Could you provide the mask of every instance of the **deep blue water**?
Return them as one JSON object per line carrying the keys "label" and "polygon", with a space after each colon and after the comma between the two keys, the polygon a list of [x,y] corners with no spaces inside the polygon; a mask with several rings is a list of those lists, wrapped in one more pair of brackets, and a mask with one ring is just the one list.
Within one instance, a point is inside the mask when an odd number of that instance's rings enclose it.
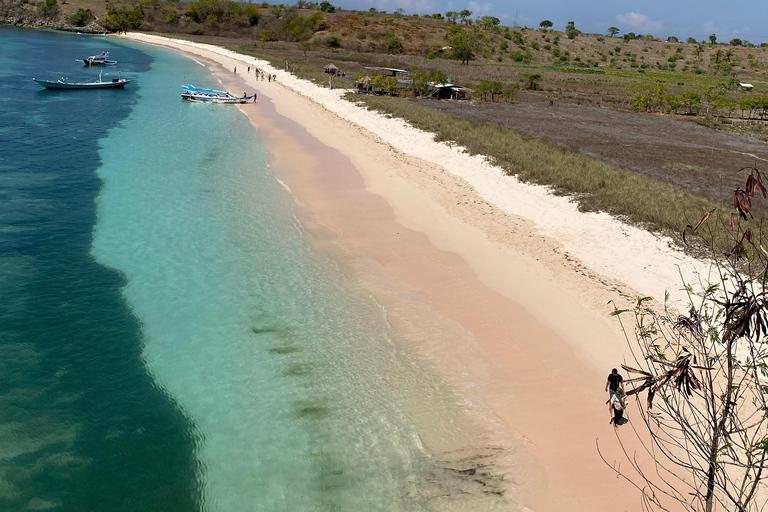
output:
{"label": "deep blue water", "polygon": [[194,430],[174,400],[155,384],[142,363],[141,325],[120,295],[126,279],[117,271],[98,264],[91,255],[92,232],[96,221],[96,199],[102,184],[95,171],[101,164],[97,142],[130,114],[141,88],[141,79],[125,90],[51,92],[40,89],[30,78],[93,78],[99,71],[85,68],[73,60],[105,49],[120,55],[120,69],[131,78],[149,70],[153,60],[148,54],[98,38],[0,27],[0,274],[0,510],[11,511],[38,507],[72,511],[163,510],[193,511],[199,507],[200,499]]}

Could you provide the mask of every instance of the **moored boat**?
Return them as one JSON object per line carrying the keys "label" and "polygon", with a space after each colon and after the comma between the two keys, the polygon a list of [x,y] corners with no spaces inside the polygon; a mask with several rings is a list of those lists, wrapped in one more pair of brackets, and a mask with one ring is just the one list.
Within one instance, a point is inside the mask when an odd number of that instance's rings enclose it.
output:
{"label": "moored boat", "polygon": [[233,104],[240,104],[248,102],[254,96],[249,96],[237,97],[228,92],[209,89],[199,89],[189,84],[181,86],[182,90],[181,96],[183,100],[198,102]]}
{"label": "moored boat", "polygon": [[117,61],[108,59],[109,53],[110,52],[104,51],[98,55],[90,56],[82,60],[86,66],[90,66],[101,65],[106,66],[113,65],[117,64]]}
{"label": "moored boat", "polygon": [[124,88],[126,84],[130,83],[132,81],[127,79],[118,78],[103,82],[101,72],[98,79],[87,82],[69,82],[63,77],[55,81],[47,80],[41,80],[33,78],[36,83],[47,89],[93,89],[116,88]]}

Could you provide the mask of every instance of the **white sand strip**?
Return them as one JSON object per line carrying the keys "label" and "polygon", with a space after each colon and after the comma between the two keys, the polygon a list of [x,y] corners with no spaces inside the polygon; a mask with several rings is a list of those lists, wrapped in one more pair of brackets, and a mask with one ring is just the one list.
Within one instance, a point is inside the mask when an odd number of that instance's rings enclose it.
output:
{"label": "white sand strip", "polygon": [[399,119],[386,117],[353,104],[341,98],[347,91],[326,89],[275,68],[267,62],[216,46],[132,32],[129,37],[139,41],[180,46],[191,50],[195,48],[218,55],[245,66],[253,66],[278,75],[278,83],[312,100],[340,117],[373,133],[383,142],[404,154],[429,161],[466,180],[480,196],[506,213],[522,217],[533,222],[542,235],[555,239],[570,256],[579,260],[590,269],[611,279],[623,282],[640,293],[662,301],[667,290],[673,302],[685,300],[680,275],[689,281],[698,281],[697,274],[706,276],[710,269],[708,264],[691,258],[675,247],[669,238],[655,235],[627,224],[606,213],[582,213],[569,198],[553,195],[547,187],[526,184],[508,175],[499,167],[488,164],[482,156],[470,156],[460,147],[434,141],[434,135],[415,128]]}

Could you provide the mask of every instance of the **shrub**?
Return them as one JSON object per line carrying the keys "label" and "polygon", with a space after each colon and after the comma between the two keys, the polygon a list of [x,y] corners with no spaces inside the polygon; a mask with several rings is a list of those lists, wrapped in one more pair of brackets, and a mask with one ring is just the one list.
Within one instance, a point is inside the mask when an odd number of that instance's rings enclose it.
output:
{"label": "shrub", "polygon": [[341,43],[338,37],[336,36],[331,36],[326,39],[326,44],[330,47],[334,48],[338,48],[341,47]]}
{"label": "shrub", "polygon": [[319,4],[319,8],[322,12],[329,13],[334,13],[336,9],[335,7],[326,0],[324,0]]}
{"label": "shrub", "polygon": [[169,25],[177,24],[179,22],[180,16],[176,11],[171,11],[168,15],[166,19],[166,23]]}
{"label": "shrub", "polygon": [[268,30],[265,30],[260,33],[259,37],[260,41],[265,42],[274,41],[275,39],[272,31]]}
{"label": "shrub", "polygon": [[260,20],[261,16],[260,12],[256,8],[251,5],[250,4],[246,10],[246,18],[250,26],[256,26]]}
{"label": "shrub", "polygon": [[398,37],[392,34],[390,34],[387,39],[385,46],[386,50],[391,53],[402,53],[404,48],[403,41]]}
{"label": "shrub", "polygon": [[542,75],[539,73],[530,73],[523,76],[522,80],[527,89],[536,90],[542,80]]}
{"label": "shrub", "polygon": [[58,15],[60,11],[60,9],[57,3],[57,0],[45,0],[45,2],[40,4],[37,9],[39,15],[48,18],[52,18]]}
{"label": "shrub", "polygon": [[197,23],[201,23],[206,22],[213,17],[218,21],[228,21],[234,18],[244,16],[243,8],[238,3],[227,0],[198,0],[187,5],[186,16]]}
{"label": "shrub", "polygon": [[69,17],[69,22],[73,25],[80,27],[84,26],[94,17],[90,9],[79,8],[76,12]]}

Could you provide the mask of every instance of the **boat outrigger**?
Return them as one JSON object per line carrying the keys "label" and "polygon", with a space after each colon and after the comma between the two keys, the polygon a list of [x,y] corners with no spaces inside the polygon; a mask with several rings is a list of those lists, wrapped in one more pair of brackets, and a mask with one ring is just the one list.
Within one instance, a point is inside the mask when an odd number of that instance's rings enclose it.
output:
{"label": "boat outrigger", "polygon": [[95,66],[97,65],[108,66],[117,64],[117,61],[108,59],[109,53],[110,52],[104,51],[101,54],[92,56],[82,60],[86,66]]}
{"label": "boat outrigger", "polygon": [[36,83],[47,89],[92,89],[115,88],[124,88],[126,84],[130,83],[131,81],[119,77],[110,81],[103,81],[101,72],[97,80],[86,82],[69,82],[63,77],[55,81],[33,79]]}
{"label": "boat outrigger", "polygon": [[199,102],[234,104],[240,104],[248,102],[254,96],[249,96],[237,97],[228,92],[209,89],[198,89],[191,85],[181,85],[182,91],[181,95],[182,99],[190,101]]}

